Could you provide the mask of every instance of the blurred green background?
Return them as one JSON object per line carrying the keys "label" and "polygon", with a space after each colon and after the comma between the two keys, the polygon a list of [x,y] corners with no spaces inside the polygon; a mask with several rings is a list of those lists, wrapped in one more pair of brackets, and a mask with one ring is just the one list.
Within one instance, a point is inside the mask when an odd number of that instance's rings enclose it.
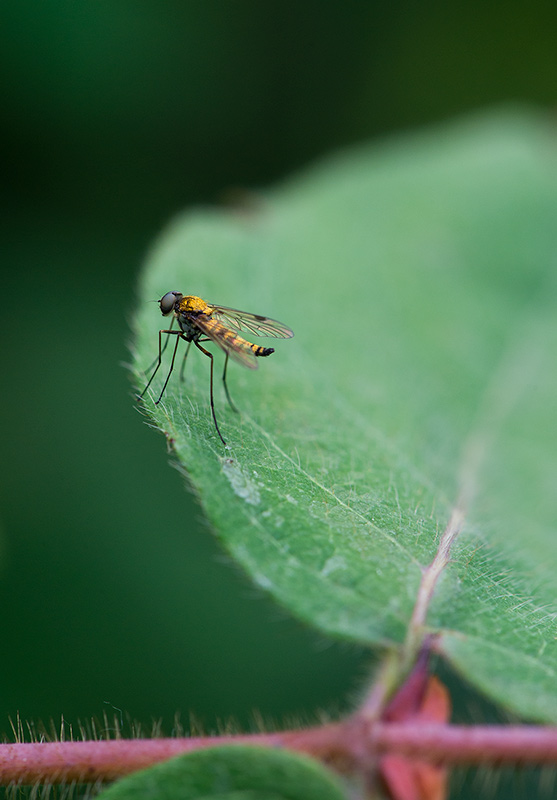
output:
{"label": "blurred green background", "polygon": [[0,529],[0,732],[9,729],[8,717],[75,722],[115,710],[149,725],[160,717],[170,733],[176,711],[186,724],[190,710],[210,730],[220,718],[248,725],[254,710],[277,721],[312,719],[321,708],[334,712],[348,706],[369,664],[369,655],[305,630],[253,588],[223,556],[178,472],[170,468],[163,438],[150,430],[137,412],[124,366],[137,271],[153,238],[173,213],[192,204],[219,203],[237,189],[264,187],[335,148],[409,129],[500,102],[529,102],[552,110],[556,94],[555,31],[557,7],[554,3],[381,2],[221,0],[80,2],[18,1],[0,7],[4,177],[2,188],[2,454]]}

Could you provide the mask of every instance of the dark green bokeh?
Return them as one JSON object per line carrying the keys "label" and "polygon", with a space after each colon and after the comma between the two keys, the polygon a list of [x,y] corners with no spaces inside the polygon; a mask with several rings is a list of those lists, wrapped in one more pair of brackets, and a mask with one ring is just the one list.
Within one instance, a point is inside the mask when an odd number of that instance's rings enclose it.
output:
{"label": "dark green bokeh", "polygon": [[186,721],[190,709],[209,727],[231,715],[244,725],[255,708],[275,720],[345,707],[361,678],[368,656],[322,640],[289,619],[225,563],[179,473],[169,468],[163,440],[147,429],[136,409],[124,367],[136,273],[149,243],[172,214],[187,205],[220,201],[237,189],[265,186],[331,149],[500,101],[527,101],[549,106],[555,101],[554,4],[537,4],[535,13],[512,1],[503,8],[477,3],[260,2],[256,1],[122,2],[114,3],[58,2],[7,3],[0,12],[4,80],[2,142],[8,178],[3,187],[2,356],[2,550],[0,638],[1,731],[18,709],[24,718],[84,719],[117,708],[146,723],[161,716],[168,732],[178,709]]}

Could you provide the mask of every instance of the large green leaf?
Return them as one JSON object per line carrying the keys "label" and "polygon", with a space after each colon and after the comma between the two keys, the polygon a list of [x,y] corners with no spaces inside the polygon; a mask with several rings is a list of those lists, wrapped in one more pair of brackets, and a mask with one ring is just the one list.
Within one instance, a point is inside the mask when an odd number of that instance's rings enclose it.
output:
{"label": "large green leaf", "polygon": [[221,746],[179,756],[118,781],[98,796],[106,800],[172,800],[177,797],[183,800],[308,800],[342,800],[345,796],[336,777],[310,758],[286,751],[260,747],[240,746]]}
{"label": "large green leaf", "polygon": [[[299,617],[330,634],[371,644],[403,641],[424,566],[431,561],[458,496],[475,486],[469,515],[436,590],[427,621],[457,669],[492,696],[532,718],[557,720],[555,604],[557,489],[557,407],[556,348],[557,194],[554,142],[545,121],[525,114],[499,113],[377,146],[363,147],[331,159],[237,211],[200,211],[177,218],[154,248],[141,282],[141,300],[135,322],[137,386],[157,351],[157,331],[164,321],[153,301],[171,289],[281,319],[295,329],[296,339],[274,343],[277,353],[261,361],[258,372],[231,364],[228,385],[242,415],[232,413],[217,380],[216,409],[228,447],[224,448],[213,427],[208,402],[208,359],[196,351],[190,354],[184,384],[173,374],[162,403],[153,405],[167,370],[161,369],[145,406],[172,443],[217,534],[254,580]],[[168,509],[160,522],[188,527],[178,509]]]}

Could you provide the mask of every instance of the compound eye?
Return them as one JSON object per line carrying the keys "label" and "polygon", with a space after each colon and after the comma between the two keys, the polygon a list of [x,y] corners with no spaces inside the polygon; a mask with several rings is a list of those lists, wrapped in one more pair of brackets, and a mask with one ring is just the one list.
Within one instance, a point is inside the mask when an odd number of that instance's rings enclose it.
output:
{"label": "compound eye", "polygon": [[159,302],[161,312],[163,315],[167,315],[173,311],[175,303],[181,296],[181,294],[177,292],[168,292],[163,296]]}

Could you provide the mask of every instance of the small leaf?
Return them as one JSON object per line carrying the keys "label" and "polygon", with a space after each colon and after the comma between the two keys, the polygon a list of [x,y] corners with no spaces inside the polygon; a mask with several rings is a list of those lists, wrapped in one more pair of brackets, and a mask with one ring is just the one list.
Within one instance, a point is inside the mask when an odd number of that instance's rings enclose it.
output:
{"label": "small leaf", "polygon": [[[468,517],[435,592],[426,625],[457,669],[488,694],[528,717],[557,721],[555,603],[557,486],[557,325],[557,185],[553,131],[536,116],[499,113],[380,146],[362,147],[326,162],[262,198],[260,209],[243,212],[196,212],[176,219],[153,250],[141,284],[142,301],[135,321],[137,386],[143,390],[146,369],[157,353],[157,332],[163,320],[154,301],[170,289],[280,319],[295,330],[294,340],[272,341],[277,351],[254,371],[232,364],[228,371],[229,388],[241,415],[228,408],[216,366],[216,412],[228,447],[224,449],[214,429],[208,402],[209,360],[197,351],[190,353],[184,384],[173,374],[161,404],[154,406],[169,364],[159,371],[144,405],[171,442],[218,536],[256,582],[300,618],[331,635],[371,644],[401,643],[405,637],[424,567],[431,562],[454,507],[466,498]],[[189,528],[179,509],[169,510],[167,523]]]}
{"label": "small leaf", "polygon": [[313,760],[287,751],[239,745],[214,747],[179,756],[145,770],[140,771],[115,783],[98,796],[104,800],[144,800],[152,798],[159,800],[185,800],[203,798],[214,800],[343,800],[345,796],[337,779]]}

